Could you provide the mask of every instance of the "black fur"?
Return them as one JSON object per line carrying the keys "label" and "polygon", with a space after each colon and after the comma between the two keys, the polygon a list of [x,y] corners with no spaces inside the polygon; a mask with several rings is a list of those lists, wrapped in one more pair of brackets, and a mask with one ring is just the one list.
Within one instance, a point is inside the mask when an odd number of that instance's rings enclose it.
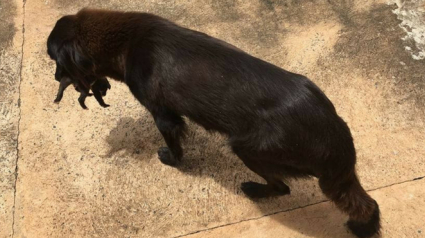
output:
{"label": "black fur", "polygon": [[106,96],[106,93],[108,89],[111,89],[111,86],[106,78],[102,77],[104,78],[97,79],[91,87],[94,96],[98,102],[102,107],[108,107],[111,105],[106,104],[103,99],[104,96]]}
{"label": "black fur", "polygon": [[163,164],[174,165],[180,162],[183,152],[180,142],[186,128],[183,115],[207,129],[217,131],[228,136],[230,146],[246,166],[266,180],[266,185],[250,182],[242,184],[243,191],[252,198],[289,194],[289,187],[282,182],[282,178],[316,176],[324,193],[343,211],[350,216],[349,226],[358,236],[369,236],[379,232],[379,209],[376,203],[361,186],[355,173],[356,155],[352,137],[348,126],[337,114],[333,105],[320,89],[304,76],[289,72],[246,53],[236,47],[202,33],[181,27],[160,17],[145,13],[83,10],[75,15],[65,16],[58,21],[48,40],[48,53],[59,65],[76,78],[86,75],[107,76],[126,83],[135,97],[149,110],[167,145],[157,151]]}
{"label": "black fur", "polygon": [[73,83],[73,82],[70,78],[66,77],[65,77],[60,80],[59,79],[60,84],[56,98],[54,101],[55,103],[59,103],[62,100],[64,91],[67,87]]}
{"label": "black fur", "polygon": [[74,84],[76,91],[80,92],[80,96],[78,100],[80,104],[83,109],[88,109],[85,104],[85,100],[87,96],[91,96],[94,95],[99,104],[103,107],[107,107],[111,106],[105,103],[102,97],[106,95],[107,90],[111,88],[110,84],[106,78],[100,78],[96,80],[91,87],[93,94],[89,93],[89,90],[81,84],[81,82],[73,80],[67,76],[62,75],[57,71],[56,75],[61,75],[57,78],[61,78],[60,83],[56,99],[54,101],[55,103],[59,103],[63,96],[64,91],[69,85]]}
{"label": "black fur", "polygon": [[347,224],[350,229],[357,237],[364,238],[370,237],[376,234],[376,233],[379,234],[380,226],[380,212],[378,204],[377,204],[375,200],[375,206],[376,206],[372,215],[369,221],[365,222],[353,221],[348,221]]}

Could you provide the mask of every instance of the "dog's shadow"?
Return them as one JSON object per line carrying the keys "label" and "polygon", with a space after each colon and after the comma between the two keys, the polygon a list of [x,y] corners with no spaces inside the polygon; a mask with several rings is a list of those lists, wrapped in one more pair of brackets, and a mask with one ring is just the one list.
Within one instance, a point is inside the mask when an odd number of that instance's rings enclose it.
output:
{"label": "dog's shadow", "polygon": [[[207,176],[231,192],[244,196],[240,188],[241,182],[252,181],[263,182],[261,178],[244,166],[243,162],[234,155],[228,145],[225,137],[215,133],[209,133],[200,127],[185,120],[189,123],[187,136],[182,145],[184,150],[184,156],[181,163],[175,168],[190,176]],[[157,149],[165,144],[151,117],[144,116],[137,120],[127,117],[120,119],[115,127],[110,132],[106,140],[109,146],[109,151],[104,157],[110,157],[117,153],[123,156],[138,160],[152,158],[152,154],[156,153]],[[306,209],[300,214],[296,213],[297,219],[289,213],[280,213],[269,217],[274,220],[291,229],[308,236],[324,238],[329,237],[353,237],[342,224],[347,218],[334,207],[327,205],[317,205]],[[319,196],[319,200],[324,200],[323,195],[319,194],[316,181],[298,181],[293,183],[292,195],[277,198],[262,199],[254,202],[264,214],[271,214],[277,211],[288,210],[285,204],[290,203],[303,205],[318,201],[311,201],[312,196]]]}

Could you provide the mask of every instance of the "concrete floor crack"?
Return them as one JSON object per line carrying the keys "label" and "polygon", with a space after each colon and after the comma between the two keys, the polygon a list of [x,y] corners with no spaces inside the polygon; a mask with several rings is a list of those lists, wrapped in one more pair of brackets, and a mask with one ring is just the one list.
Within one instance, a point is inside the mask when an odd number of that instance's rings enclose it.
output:
{"label": "concrete floor crack", "polygon": [[[305,208],[323,203],[327,202],[331,202],[328,200],[321,200],[321,201],[303,206],[293,208],[274,212],[273,213],[262,215],[264,216],[255,217],[234,222],[221,225],[218,226],[205,229],[196,231],[181,235],[173,237],[174,238],[179,238],[199,233],[217,229],[218,228],[224,227],[237,224],[248,221],[256,220],[281,213],[288,212],[296,210]],[[421,177],[414,178],[410,180],[406,180],[398,183],[395,183],[380,187],[368,190],[366,191],[370,192],[397,185],[416,181],[425,178],[425,176],[419,176]]]}
{"label": "concrete floor crack", "polygon": [[20,109],[21,103],[21,91],[22,74],[23,62],[24,54],[25,32],[25,10],[26,0],[23,0],[23,4],[22,6],[23,10],[22,23],[22,36],[21,55],[21,59],[19,73],[18,94],[19,95],[18,102],[19,114],[17,126],[16,148],[17,153],[16,160],[15,171],[14,192],[13,210],[12,220],[13,218],[12,225],[12,238],[14,237],[15,233],[15,223],[16,219],[15,217],[16,211],[15,213],[16,207],[16,197],[17,189],[18,173],[19,151],[19,143],[20,129],[21,113]]}

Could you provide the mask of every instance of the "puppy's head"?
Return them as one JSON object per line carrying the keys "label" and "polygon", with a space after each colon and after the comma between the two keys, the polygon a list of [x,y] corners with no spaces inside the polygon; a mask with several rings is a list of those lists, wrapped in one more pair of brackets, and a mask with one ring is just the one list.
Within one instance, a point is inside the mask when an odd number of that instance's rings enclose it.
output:
{"label": "puppy's head", "polygon": [[111,86],[109,82],[106,78],[102,78],[98,79],[95,83],[97,84],[97,88],[98,88],[102,96],[106,96],[106,93],[108,89],[111,89]]}
{"label": "puppy's head", "polygon": [[56,60],[56,67],[55,78],[58,82],[64,77],[69,77],[73,79],[79,79],[83,80],[85,75],[87,75],[91,73],[93,69],[93,64],[89,57],[87,57],[77,43],[78,37],[76,33],[78,28],[78,21],[76,16],[71,15],[65,16],[58,20],[55,26],[49,36],[47,42],[47,52],[51,59]]}

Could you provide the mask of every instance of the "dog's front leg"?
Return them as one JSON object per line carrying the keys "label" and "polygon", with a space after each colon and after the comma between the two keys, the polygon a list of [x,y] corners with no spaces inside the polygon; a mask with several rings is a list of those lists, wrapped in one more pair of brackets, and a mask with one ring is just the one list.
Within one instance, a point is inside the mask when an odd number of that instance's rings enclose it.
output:
{"label": "dog's front leg", "polygon": [[163,147],[159,148],[158,153],[159,158],[161,162],[167,165],[174,166],[180,161],[183,154],[180,141],[183,136],[185,131],[186,125],[182,117],[172,112],[167,110],[162,109],[157,112],[153,113],[154,120],[166,143],[168,147]]}

